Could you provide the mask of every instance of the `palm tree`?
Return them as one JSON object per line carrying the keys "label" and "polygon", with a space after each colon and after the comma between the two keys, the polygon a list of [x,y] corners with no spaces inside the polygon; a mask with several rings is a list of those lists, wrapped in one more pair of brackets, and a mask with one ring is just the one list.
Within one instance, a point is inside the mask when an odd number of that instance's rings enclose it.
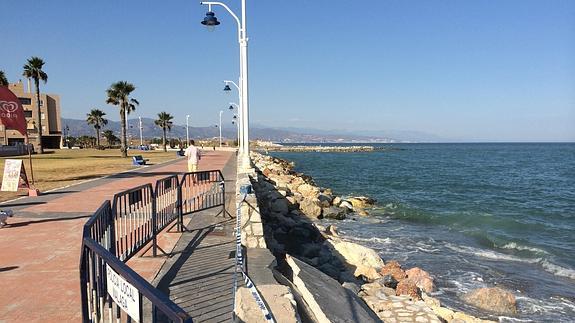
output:
{"label": "palm tree", "polygon": [[5,86],[6,88],[9,84],[4,72],[5,71],[0,70],[0,86]]}
{"label": "palm tree", "polygon": [[167,151],[166,144],[166,130],[170,131],[173,124],[172,119],[175,118],[168,113],[166,112],[162,112],[158,114],[158,118],[159,119],[155,120],[155,124],[161,128],[162,128],[163,132],[163,143],[165,153]]}
{"label": "palm tree", "polygon": [[116,105],[120,107],[121,125],[121,149],[122,157],[127,158],[127,139],[126,135],[127,123],[127,115],[134,110],[139,103],[136,99],[130,98],[130,94],[136,89],[134,85],[125,81],[118,81],[120,82],[113,83],[106,92],[108,97],[106,101],[109,104]]}
{"label": "palm tree", "polygon": [[102,134],[105,139],[106,139],[108,146],[109,147],[113,145],[114,143],[118,141],[118,139],[114,134],[112,130],[105,130]]}
{"label": "palm tree", "polygon": [[41,80],[45,83],[47,82],[48,76],[42,69],[42,68],[45,63],[41,58],[37,57],[31,57],[23,67],[23,76],[27,78],[31,78],[34,80],[36,91],[36,99],[37,112],[36,121],[38,130],[37,143],[38,153],[43,154],[42,139],[41,109],[40,102],[40,89],[39,85]]}
{"label": "palm tree", "polygon": [[102,111],[98,109],[92,109],[87,115],[87,123],[94,126],[96,133],[97,148],[98,147],[100,147],[100,130],[102,126],[107,124],[108,120],[103,117],[107,114]]}

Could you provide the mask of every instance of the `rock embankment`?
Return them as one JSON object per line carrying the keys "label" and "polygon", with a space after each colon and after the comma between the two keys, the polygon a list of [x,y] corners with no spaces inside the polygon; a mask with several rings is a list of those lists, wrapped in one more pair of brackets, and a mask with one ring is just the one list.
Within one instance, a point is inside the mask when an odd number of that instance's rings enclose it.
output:
{"label": "rock embankment", "polygon": [[381,150],[385,150],[385,148],[377,146],[368,146],[364,145],[360,146],[320,146],[322,145],[314,146],[308,146],[304,145],[298,146],[286,146],[277,145],[273,146],[266,146],[264,149],[268,151],[291,152],[371,152]]}
{"label": "rock embankment", "polygon": [[370,198],[361,196],[357,197],[347,197],[335,196],[330,189],[323,188],[316,186],[312,178],[303,174],[294,172],[293,170],[294,164],[280,159],[265,155],[253,153],[252,158],[254,163],[264,177],[264,181],[258,181],[266,191],[271,204],[270,207],[273,212],[283,213],[296,211],[312,219],[332,218],[340,220],[353,213],[354,214],[363,216],[368,215],[367,208],[371,208],[376,201]]}
{"label": "rock embankment", "polygon": [[[318,187],[310,177],[293,172],[293,164],[280,159],[253,153],[252,158],[259,172],[257,178],[252,178],[252,184],[256,193],[264,227],[264,233],[267,245],[280,264],[292,256],[319,270],[359,296],[380,319],[386,322],[488,322],[457,311],[442,307],[439,300],[429,295],[435,290],[434,279],[430,274],[418,267],[405,269],[396,261],[383,261],[376,251],[340,238],[334,225],[323,227],[318,220],[322,218],[330,218],[341,219],[353,215],[367,214],[366,209],[372,207],[375,201],[366,197],[347,197],[335,196],[330,189]],[[487,292],[468,297],[478,304],[490,304],[483,297]],[[331,295],[320,295],[327,298]]]}

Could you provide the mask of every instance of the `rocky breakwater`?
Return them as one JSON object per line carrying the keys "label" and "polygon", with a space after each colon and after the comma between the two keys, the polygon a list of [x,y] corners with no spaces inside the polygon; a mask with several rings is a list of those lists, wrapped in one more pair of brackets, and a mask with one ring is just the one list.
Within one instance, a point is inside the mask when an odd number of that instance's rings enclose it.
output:
{"label": "rocky breakwater", "polygon": [[372,152],[378,150],[384,150],[384,147],[362,145],[362,146],[357,145],[355,146],[324,146],[318,145],[310,146],[306,145],[296,146],[289,146],[275,145],[273,146],[267,146],[262,148],[268,151],[294,152]]}
{"label": "rocky breakwater", "polygon": [[330,218],[340,220],[352,213],[363,216],[368,215],[366,208],[371,208],[376,201],[370,198],[361,196],[357,197],[342,197],[334,195],[331,189],[318,187],[311,177],[293,171],[294,164],[280,159],[265,155],[253,153],[252,159],[264,178],[262,185],[266,187],[268,192],[274,190],[281,195],[269,196],[270,199],[272,211],[276,212],[291,211],[301,212],[305,216],[315,219]]}
{"label": "rocky breakwater", "polygon": [[[334,225],[323,227],[318,219],[325,218],[343,219],[348,216],[367,215],[366,209],[373,205],[375,201],[366,197],[344,198],[333,194],[330,189],[317,187],[311,177],[293,172],[293,163],[269,156],[253,153],[251,157],[258,170],[258,178],[252,178],[252,184],[256,193],[264,227],[264,233],[267,246],[277,258],[279,264],[294,257],[315,268],[338,282],[345,288],[361,298],[378,318],[386,322],[490,322],[441,306],[439,300],[429,295],[435,291],[434,281],[430,274],[418,267],[405,269],[396,261],[383,261],[376,251],[340,238]],[[492,311],[497,305],[497,312],[506,314],[515,313],[515,302],[513,295],[503,292],[489,290],[468,294],[465,299],[474,306]],[[330,295],[321,295],[321,291],[316,290],[315,294],[329,299]],[[310,288],[300,285],[299,289]],[[318,306],[310,306],[318,311]]]}

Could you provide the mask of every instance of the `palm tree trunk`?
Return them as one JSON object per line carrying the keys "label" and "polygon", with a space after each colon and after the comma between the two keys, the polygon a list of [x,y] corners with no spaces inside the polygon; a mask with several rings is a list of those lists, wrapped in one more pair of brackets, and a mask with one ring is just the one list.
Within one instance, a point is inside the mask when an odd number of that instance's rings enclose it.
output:
{"label": "palm tree trunk", "polygon": [[166,141],[166,129],[167,128],[163,127],[163,140],[164,152],[167,152]]}
{"label": "palm tree trunk", "polygon": [[37,111],[37,130],[38,128],[37,137],[37,153],[42,154],[43,154],[42,139],[42,131],[41,112],[40,99],[39,80],[35,79],[37,106],[38,110]]}
{"label": "palm tree trunk", "polygon": [[121,117],[121,150],[122,156],[123,158],[127,158],[127,141],[126,130],[127,126],[126,123],[126,119],[124,103],[122,103],[122,108],[120,109]]}
{"label": "palm tree trunk", "polygon": [[101,147],[100,146],[100,139],[99,128],[95,127],[96,131],[96,138],[97,148]]}

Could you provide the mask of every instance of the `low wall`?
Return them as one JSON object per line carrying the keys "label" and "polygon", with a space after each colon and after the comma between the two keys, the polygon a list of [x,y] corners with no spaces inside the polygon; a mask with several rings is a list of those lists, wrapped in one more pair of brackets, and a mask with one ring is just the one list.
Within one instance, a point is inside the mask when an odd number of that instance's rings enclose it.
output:
{"label": "low wall", "polygon": [[251,185],[250,179],[248,173],[238,173],[237,184],[237,203],[241,203],[240,208],[241,208],[240,215],[241,213],[242,244],[248,248],[267,248],[265,241],[262,222],[256,197],[253,192],[247,195],[245,199],[245,203],[241,202],[243,197],[240,193],[240,188],[245,185]]}
{"label": "low wall", "polygon": [[26,155],[28,153],[27,148],[26,146],[22,145],[19,145],[15,146],[0,146],[0,155],[1,157],[14,156]]}

